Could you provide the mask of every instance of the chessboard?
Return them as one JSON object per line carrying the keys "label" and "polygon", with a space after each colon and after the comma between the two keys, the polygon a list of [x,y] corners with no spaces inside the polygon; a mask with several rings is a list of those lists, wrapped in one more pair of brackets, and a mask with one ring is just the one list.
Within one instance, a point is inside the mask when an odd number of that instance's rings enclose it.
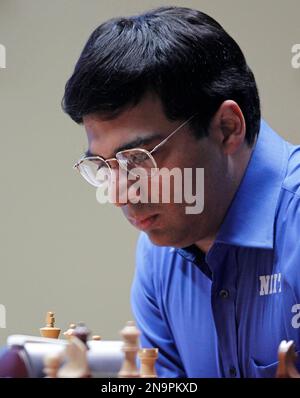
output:
{"label": "chessboard", "polygon": [[120,332],[121,341],[110,341],[102,340],[100,336],[90,336],[90,331],[84,323],[70,324],[69,329],[64,332],[60,339],[61,329],[55,326],[55,316],[53,312],[48,312],[46,316],[46,325],[40,329],[40,336],[12,335],[8,337],[6,347],[0,357],[0,377],[31,378],[105,378],[109,377],[130,378],[156,378],[155,363],[158,357],[158,348],[141,348],[139,342],[140,332],[133,321],[129,321]]}
{"label": "chessboard", "polygon": [[[153,347],[141,348],[139,342],[140,332],[133,321],[129,321],[120,332],[121,339],[117,341],[107,341],[96,335],[90,338],[90,331],[84,323],[70,324],[69,328],[61,336],[61,329],[55,326],[55,317],[53,312],[48,312],[46,316],[46,325],[40,329],[40,336],[12,335],[8,337],[7,345],[0,357],[0,377],[19,378],[138,378],[157,378],[155,366],[159,353],[157,348]],[[296,367],[296,353],[293,341],[282,341],[278,348],[278,363],[276,378],[300,378],[300,375]]]}

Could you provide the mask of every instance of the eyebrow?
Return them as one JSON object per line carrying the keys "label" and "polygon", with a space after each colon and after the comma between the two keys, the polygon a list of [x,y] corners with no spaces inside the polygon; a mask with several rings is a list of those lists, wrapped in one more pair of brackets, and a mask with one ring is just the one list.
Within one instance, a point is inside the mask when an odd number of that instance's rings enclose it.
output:
{"label": "eyebrow", "polygon": [[[137,148],[150,143],[157,139],[162,139],[164,138],[161,134],[157,133],[155,133],[149,136],[139,137],[138,137],[131,141],[127,143],[120,146],[114,150],[114,155],[108,158],[113,158],[117,152],[123,151],[124,150]],[[98,154],[93,154],[89,149],[84,153],[84,157],[91,157],[102,156]]]}

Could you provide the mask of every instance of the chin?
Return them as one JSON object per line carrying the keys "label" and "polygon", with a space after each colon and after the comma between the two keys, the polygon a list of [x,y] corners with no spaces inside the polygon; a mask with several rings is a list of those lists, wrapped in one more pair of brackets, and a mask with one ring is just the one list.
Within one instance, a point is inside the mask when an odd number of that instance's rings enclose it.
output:
{"label": "chin", "polygon": [[173,236],[165,232],[165,233],[161,230],[155,230],[147,232],[147,234],[150,240],[154,245],[171,247],[180,248],[187,246],[183,240],[177,239]]}

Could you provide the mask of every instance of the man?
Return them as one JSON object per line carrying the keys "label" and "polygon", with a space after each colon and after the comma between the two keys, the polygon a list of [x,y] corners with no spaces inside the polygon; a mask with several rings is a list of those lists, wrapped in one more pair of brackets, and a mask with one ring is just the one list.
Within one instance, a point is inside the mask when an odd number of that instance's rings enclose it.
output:
{"label": "man", "polygon": [[199,11],[181,7],[166,7],[150,11],[138,16],[112,19],[99,26],[91,35],[66,86],[63,107],[73,120],[84,125],[87,133],[89,148],[85,156],[75,166],[88,181],[98,187],[97,172],[107,165],[118,178],[118,163],[130,173],[134,166],[187,169],[204,169],[204,210],[196,214],[186,214],[186,202],[155,203],[129,200],[122,202],[117,194],[115,203],[133,225],[142,230],[137,247],[137,267],[132,289],[132,308],[142,335],[142,346],[159,347],[158,374],[163,377],[273,377],[277,366],[277,348],[282,339],[293,339],[299,347],[300,305],[300,149],[284,141],[261,119],[259,97],[254,77],[238,45],[215,20]]}

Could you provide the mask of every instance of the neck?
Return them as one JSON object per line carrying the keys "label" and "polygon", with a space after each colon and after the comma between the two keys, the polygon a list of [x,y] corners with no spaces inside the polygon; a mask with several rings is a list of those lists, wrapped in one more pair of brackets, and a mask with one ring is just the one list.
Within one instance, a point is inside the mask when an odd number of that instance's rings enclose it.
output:
{"label": "neck", "polygon": [[206,254],[209,251],[213,244],[215,239],[215,235],[214,237],[208,238],[206,238],[195,243],[195,244],[202,252]]}
{"label": "neck", "polygon": [[[235,159],[232,159],[231,165],[230,167],[232,171],[231,176],[226,183],[222,194],[223,200],[225,196],[226,186],[228,190],[227,193],[227,200],[224,200],[224,206],[222,209],[218,205],[213,213],[215,217],[211,224],[212,228],[205,238],[195,242],[195,244],[200,250],[206,254],[210,249],[213,245],[218,232],[221,226],[229,208],[240,185],[245,173],[252,154],[253,148],[246,151]],[[219,210],[219,215],[217,209],[217,207]]]}

